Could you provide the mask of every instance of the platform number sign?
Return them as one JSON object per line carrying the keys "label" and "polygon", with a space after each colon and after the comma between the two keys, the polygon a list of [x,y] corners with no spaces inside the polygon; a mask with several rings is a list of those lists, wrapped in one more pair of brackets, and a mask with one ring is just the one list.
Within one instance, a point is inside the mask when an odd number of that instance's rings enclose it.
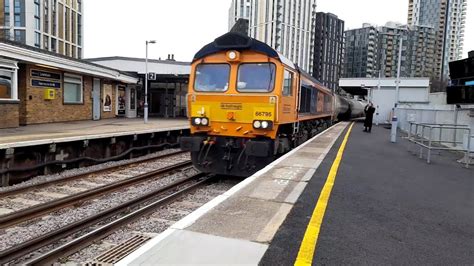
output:
{"label": "platform number sign", "polygon": [[156,73],[148,73],[148,80],[154,80],[152,81],[156,80]]}

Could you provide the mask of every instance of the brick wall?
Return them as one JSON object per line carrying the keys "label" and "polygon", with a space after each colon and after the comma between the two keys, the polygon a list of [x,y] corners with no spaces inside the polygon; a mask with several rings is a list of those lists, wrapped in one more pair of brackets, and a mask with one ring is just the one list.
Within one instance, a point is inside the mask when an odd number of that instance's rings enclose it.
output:
{"label": "brick wall", "polygon": [[18,127],[19,125],[19,103],[13,103],[15,102],[10,103],[6,102],[0,102],[0,128],[7,128]]}
{"label": "brick wall", "polygon": [[[91,97],[93,81],[92,77],[82,76],[83,80],[83,103],[79,104],[69,104],[63,102],[64,98],[63,90],[64,86],[63,82],[64,76],[64,72],[41,68],[36,66],[27,65],[20,68],[19,77],[19,97],[21,101],[20,112],[20,122],[22,125],[42,123],[87,120],[92,119],[92,101]],[[46,88],[36,87],[32,86],[31,69],[54,73],[61,75],[61,88],[55,89],[56,93],[56,98],[52,100],[45,100],[43,95]],[[42,78],[33,78],[37,80]]]}
{"label": "brick wall", "polygon": [[[20,65],[19,72],[18,93],[20,101],[19,112],[19,121],[20,125],[56,122],[60,122],[84,120],[92,120],[93,105],[92,101],[93,77],[87,76],[82,76],[83,84],[83,103],[79,104],[72,104],[64,103],[64,72],[62,71],[39,67],[34,65]],[[101,86],[100,97],[101,119],[112,118],[116,117],[116,90],[118,83],[114,81],[105,81],[101,80]],[[32,85],[32,79],[58,82],[61,84],[60,88],[55,89],[56,93],[55,99],[51,100],[44,100],[44,93],[47,88],[41,87],[36,87]],[[31,69],[60,75],[62,79],[56,80],[45,78],[31,77]],[[104,111],[104,105],[106,102],[106,97],[104,94],[104,88],[110,88],[111,96],[111,111]]]}

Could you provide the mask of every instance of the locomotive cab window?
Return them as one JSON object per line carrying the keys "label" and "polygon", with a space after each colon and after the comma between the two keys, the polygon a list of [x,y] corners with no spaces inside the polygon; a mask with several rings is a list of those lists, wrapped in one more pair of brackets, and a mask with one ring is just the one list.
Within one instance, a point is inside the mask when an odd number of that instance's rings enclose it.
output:
{"label": "locomotive cab window", "polygon": [[275,72],[276,66],[272,63],[251,63],[247,64],[240,64],[238,72],[238,77],[237,90],[240,92],[269,92],[273,91],[275,82]]}
{"label": "locomotive cab window", "polygon": [[227,91],[229,82],[230,70],[230,66],[227,64],[201,64],[196,67],[195,83],[194,87],[196,91],[207,92],[222,92]]}
{"label": "locomotive cab window", "polygon": [[292,96],[292,91],[293,77],[293,73],[288,71],[289,70],[285,70],[284,72],[283,89],[283,96]]}

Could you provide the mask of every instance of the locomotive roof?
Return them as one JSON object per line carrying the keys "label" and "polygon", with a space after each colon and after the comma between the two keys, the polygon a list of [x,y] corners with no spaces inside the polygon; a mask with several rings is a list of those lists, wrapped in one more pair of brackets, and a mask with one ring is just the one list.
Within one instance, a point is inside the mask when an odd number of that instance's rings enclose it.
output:
{"label": "locomotive roof", "polygon": [[245,35],[235,32],[229,32],[217,38],[212,42],[203,47],[200,51],[198,51],[194,57],[193,62],[202,58],[209,55],[217,53],[222,51],[233,50],[241,51],[248,50],[259,52],[264,54],[270,57],[279,59],[282,63],[292,68],[301,73],[304,77],[313,82],[320,85],[328,91],[331,91],[327,88],[319,81],[293,63],[292,61],[281,54],[267,44]]}
{"label": "locomotive roof", "polygon": [[293,62],[279,53],[267,44],[242,34],[234,32],[229,32],[217,38],[212,42],[203,47],[200,51],[198,51],[194,57],[193,62],[202,58],[208,55],[223,51],[230,50],[235,50],[239,51],[250,50],[262,53],[270,57],[279,59],[283,63],[293,68],[297,68],[296,67]]}

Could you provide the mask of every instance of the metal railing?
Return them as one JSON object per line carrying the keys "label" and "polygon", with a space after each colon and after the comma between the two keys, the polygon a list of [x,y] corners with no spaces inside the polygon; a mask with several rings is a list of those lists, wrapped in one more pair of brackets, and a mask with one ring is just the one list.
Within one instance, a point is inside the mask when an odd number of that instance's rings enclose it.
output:
{"label": "metal railing", "polygon": [[[431,150],[443,150],[464,152],[465,156],[464,160],[467,169],[471,161],[470,157],[471,149],[470,151],[472,134],[469,125],[447,124],[422,123],[410,122],[407,139],[412,142],[420,146],[419,157],[423,159],[423,148],[427,149],[427,163],[431,163]],[[467,147],[463,148],[464,141],[457,141],[457,133],[460,131],[467,132]],[[443,140],[443,130],[454,130],[453,139],[451,140]]]}

